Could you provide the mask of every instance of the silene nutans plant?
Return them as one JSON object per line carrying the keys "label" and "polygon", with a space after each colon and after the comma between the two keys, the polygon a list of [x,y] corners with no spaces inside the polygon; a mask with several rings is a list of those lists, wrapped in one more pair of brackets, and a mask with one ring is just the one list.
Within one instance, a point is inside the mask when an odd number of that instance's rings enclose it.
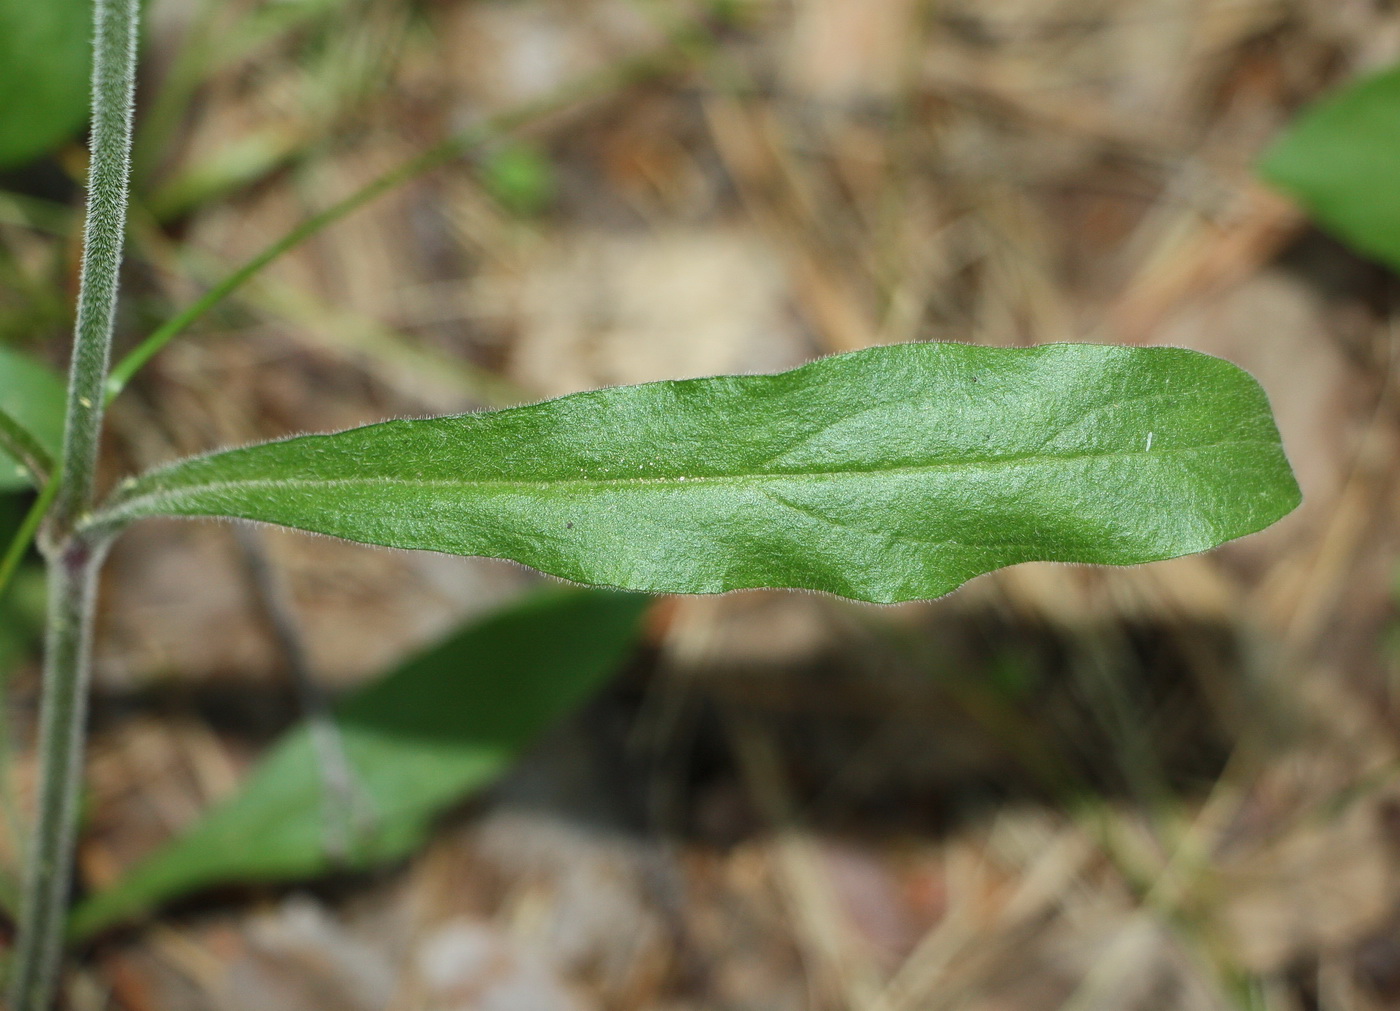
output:
{"label": "silene nutans plant", "polygon": [[[122,914],[92,915],[76,929],[68,905],[78,815],[96,578],[109,547],[128,525],[148,517],[216,517],[282,525],[369,544],[509,559],[578,584],[657,594],[710,594],[756,587],[806,589],[879,604],[939,597],[981,573],[1030,560],[1129,566],[1199,552],[1273,524],[1301,500],[1264,392],[1248,374],[1226,361],[1179,348],[1064,344],[1008,349],[940,342],[886,346],[825,358],[781,374],[725,376],[597,390],[511,409],[421,420],[392,420],[334,434],[306,435],[179,460],[99,490],[95,478],[104,407],[140,364],[197,314],[330,218],[326,214],[298,228],[111,369],[109,355],[126,218],[138,28],[138,0],[96,0],[87,220],[61,452],[54,458],[20,417],[0,410],[0,446],[41,492],[6,560],[3,579],[35,535],[48,568],[48,609],[40,725],[40,782],[21,886],[19,926],[7,983],[10,1011],[46,1011],[52,1004],[66,940]],[[337,215],[459,151],[449,143],[336,206]],[[583,611],[551,626],[564,640],[603,619]],[[479,719],[490,720],[496,688],[481,691]],[[545,658],[538,674],[547,692],[553,660]],[[384,844],[381,854],[402,851],[408,837]]]}

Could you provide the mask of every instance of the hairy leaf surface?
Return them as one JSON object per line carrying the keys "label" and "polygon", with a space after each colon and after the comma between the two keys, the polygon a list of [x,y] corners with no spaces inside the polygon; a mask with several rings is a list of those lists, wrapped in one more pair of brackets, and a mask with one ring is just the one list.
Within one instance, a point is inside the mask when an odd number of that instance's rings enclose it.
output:
{"label": "hairy leaf surface", "polygon": [[271,522],[374,544],[508,558],[577,582],[646,591],[704,593],[755,587],[806,588],[879,603],[940,596],[978,574],[1025,560],[1133,564],[1196,552],[1265,527],[1292,509],[1300,499],[1264,394],[1252,377],[1225,361],[1182,349],[1063,344],[1012,350],[936,342],[889,346],[823,359],[786,373],[661,382],[582,393],[520,408],[437,419],[393,421],[330,435],[304,436],[179,462],[127,484],[96,522],[111,523],[152,515],[224,516]]}
{"label": "hairy leaf surface", "polygon": [[[63,381],[48,366],[15,351],[0,346],[0,410],[22,426],[39,446],[56,460],[60,453],[64,420],[65,394]],[[0,449],[0,491],[24,488],[33,483],[30,471]]]}
{"label": "hairy leaf surface", "polygon": [[340,859],[329,851],[328,800],[311,735],[305,725],[291,732],[253,772],[244,787],[111,888],[92,897],[75,912],[70,933],[82,938],[193,890],[221,883],[299,880],[334,871],[367,868],[408,855],[423,841],[437,815],[501,773],[526,744],[581,702],[618,668],[634,644],[648,599],[638,595],[556,588],[464,630],[352,696],[337,709],[337,724],[369,817]]}
{"label": "hairy leaf surface", "polygon": [[1400,66],[1350,84],[1308,108],[1274,145],[1260,167],[1264,177],[1295,197],[1321,225],[1359,250],[1400,271],[1400,167]]}

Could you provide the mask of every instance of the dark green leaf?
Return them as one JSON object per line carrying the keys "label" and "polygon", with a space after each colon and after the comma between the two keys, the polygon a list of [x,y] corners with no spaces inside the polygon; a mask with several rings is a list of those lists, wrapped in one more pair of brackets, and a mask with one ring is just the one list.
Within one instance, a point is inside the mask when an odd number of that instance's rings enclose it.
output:
{"label": "dark green leaf", "polygon": [[823,359],[787,373],[654,383],[583,393],[521,408],[433,420],[394,421],[331,435],[308,436],[186,460],[126,484],[98,524],[154,515],[228,516],[272,522],[375,544],[509,558],[574,581],[648,591],[702,593],[753,587],[798,587],[881,603],[938,596],[981,573],[1029,559],[1130,565],[1200,551],[1267,526],[1297,505],[1299,495],[1262,390],[1249,375],[1225,361],[1182,349],[1070,345],[1004,349],[942,343],[889,346]]}
{"label": "dark green leaf", "polygon": [[371,826],[340,861],[327,854],[323,777],[306,727],[291,732],[256,770],[241,791],[150,858],[116,886],[89,899],[75,913],[71,932],[79,938],[143,913],[171,898],[217,883],[298,880],[336,870],[365,868],[403,857],[418,846],[443,810],[499,774],[528,742],[583,700],[617,669],[634,643],[647,597],[576,589],[547,592],[454,636],[344,702],[337,714],[347,756],[374,817]]}
{"label": "dark green leaf", "polygon": [[[52,458],[57,459],[60,452],[64,420],[65,390],[63,381],[47,366],[19,353],[0,346],[0,411],[22,425],[37,444]],[[32,484],[30,471],[0,449],[0,491],[26,487]]]}
{"label": "dark green leaf", "polygon": [[1261,165],[1263,176],[1296,198],[1321,225],[1358,249],[1400,270],[1400,159],[1400,66],[1347,86],[1309,108],[1274,145]]}
{"label": "dark green leaf", "polygon": [[0,0],[0,166],[18,165],[44,153],[81,129],[88,111],[92,5],[90,0]]}
{"label": "dark green leaf", "polygon": [[[44,572],[40,564],[22,567],[11,584],[0,592],[0,699],[4,696],[6,686],[20,660],[35,651],[42,631],[45,612]],[[10,493],[0,495],[0,549],[18,532],[26,508],[25,497]],[[5,728],[0,725],[0,756],[4,753]]]}

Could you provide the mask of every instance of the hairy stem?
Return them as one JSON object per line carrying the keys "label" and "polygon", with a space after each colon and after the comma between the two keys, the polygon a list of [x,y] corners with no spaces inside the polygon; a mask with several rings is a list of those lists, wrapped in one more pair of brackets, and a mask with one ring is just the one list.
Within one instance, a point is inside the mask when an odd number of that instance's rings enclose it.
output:
{"label": "hairy stem", "polygon": [[108,540],[73,531],[91,508],[127,208],[139,9],[139,0],[95,0],[91,148],[87,218],[63,449],[53,512],[44,545],[49,564],[49,611],[40,720],[38,809],[27,852],[10,989],[10,1011],[47,1011],[53,1001],[64,942],[69,885],[78,817],[96,577]]}
{"label": "hairy stem", "polygon": [[139,0],[95,0],[95,12],[91,147],[87,215],[73,354],[70,369],[66,423],[59,489],[53,520],[58,536],[66,535],[91,506],[98,448],[104,405],[104,393],[124,239],[128,194]]}
{"label": "hairy stem", "polygon": [[49,577],[49,608],[39,746],[40,776],[37,815],[30,841],[22,884],[19,930],[10,985],[10,1007],[15,1011],[47,1011],[52,1003],[62,952],[80,793],[93,608],[97,573],[107,543],[74,539],[51,562]]}

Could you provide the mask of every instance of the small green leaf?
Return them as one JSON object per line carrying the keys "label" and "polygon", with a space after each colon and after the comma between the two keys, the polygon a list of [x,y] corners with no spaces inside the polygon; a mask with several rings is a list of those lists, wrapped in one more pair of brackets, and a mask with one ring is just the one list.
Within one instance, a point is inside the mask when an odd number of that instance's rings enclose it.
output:
{"label": "small green leaf", "polygon": [[346,752],[374,821],[343,860],[327,855],[324,785],[312,740],[305,725],[290,733],[253,772],[245,787],[111,888],[90,898],[76,910],[69,930],[74,937],[87,937],[115,923],[139,916],[165,901],[214,884],[299,880],[334,871],[373,867],[406,856],[423,841],[438,814],[498,775],[526,744],[576,706],[617,669],[635,642],[647,598],[637,595],[557,589],[532,598],[454,636],[346,700],[336,713]]}
{"label": "small green leaf", "polygon": [[1274,145],[1261,164],[1262,176],[1297,199],[1318,223],[1361,251],[1400,271],[1400,167],[1400,66],[1346,86],[1307,109]]}
{"label": "small green leaf", "polygon": [[0,0],[0,167],[21,164],[44,153],[79,131],[88,113],[92,6],[90,0]]}
{"label": "small green leaf", "polygon": [[[63,381],[47,366],[15,351],[0,346],[0,411],[21,425],[50,458],[57,459],[60,453],[64,420],[65,394]],[[0,492],[27,487],[33,484],[30,471],[11,456],[0,450]]]}
{"label": "small green leaf", "polygon": [[935,597],[986,571],[1029,560],[1131,565],[1199,551],[1270,525],[1300,501],[1263,391],[1247,373],[1224,361],[1183,349],[1069,345],[1007,350],[938,342],[881,347],[820,360],[784,374],[661,382],[589,392],[509,410],[428,420],[393,421],[331,435],[305,436],[179,462],[125,485],[98,524],[158,515],[224,516],[271,522],[374,544],[508,558],[577,582],[659,592],[708,593],[751,587],[803,587],[879,603]]}

